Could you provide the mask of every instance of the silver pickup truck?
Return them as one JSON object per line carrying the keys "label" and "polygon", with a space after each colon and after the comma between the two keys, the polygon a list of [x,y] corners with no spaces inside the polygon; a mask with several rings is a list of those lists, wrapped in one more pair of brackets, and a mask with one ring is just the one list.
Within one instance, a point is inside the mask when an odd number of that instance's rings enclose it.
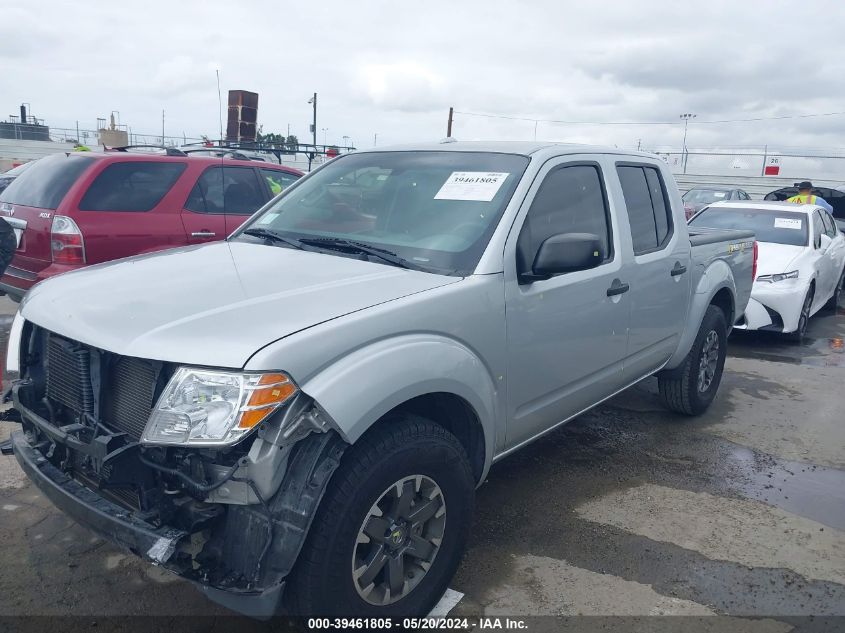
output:
{"label": "silver pickup truck", "polygon": [[753,233],[732,231],[688,232],[681,199],[667,166],[651,155],[576,145],[450,143],[348,154],[331,161],[287,189],[225,241],[121,260],[53,278],[29,291],[14,321],[7,364],[18,376],[7,395],[22,426],[8,448],[37,487],[68,515],[115,543],[194,582],[216,601],[249,614],[423,616],[439,600],[459,563],[471,522],[475,492],[492,464],[644,378],[657,373],[661,397],[669,408],[687,416],[702,413],[717,394],[729,330],[749,301],[756,251]]}

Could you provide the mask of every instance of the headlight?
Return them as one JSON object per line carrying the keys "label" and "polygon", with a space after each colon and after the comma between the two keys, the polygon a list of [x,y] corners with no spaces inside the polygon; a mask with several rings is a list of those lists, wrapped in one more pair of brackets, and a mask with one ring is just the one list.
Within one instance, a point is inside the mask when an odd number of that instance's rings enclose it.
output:
{"label": "headlight", "polygon": [[780,274],[766,275],[761,275],[757,277],[757,281],[763,281],[771,283],[774,283],[789,279],[793,279],[798,278],[800,272],[796,270],[789,272]]}
{"label": "headlight", "polygon": [[161,396],[147,423],[141,441],[150,444],[171,444],[205,446],[221,446],[235,443],[296,393],[297,387],[287,375],[282,373],[243,373],[197,369],[182,367],[173,375]]}

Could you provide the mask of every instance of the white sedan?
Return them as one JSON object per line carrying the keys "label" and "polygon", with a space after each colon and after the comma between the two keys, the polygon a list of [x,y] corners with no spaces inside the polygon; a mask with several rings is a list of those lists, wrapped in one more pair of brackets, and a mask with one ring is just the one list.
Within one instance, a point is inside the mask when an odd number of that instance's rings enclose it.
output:
{"label": "white sedan", "polygon": [[758,266],[750,300],[744,314],[735,326],[739,329],[766,330],[788,333],[796,340],[801,340],[805,334],[809,318],[825,306],[835,310],[840,298],[845,277],[845,238],[828,212],[820,207],[782,202],[754,202],[721,202],[710,205],[691,218],[690,225],[701,227],[747,229],[755,232],[758,248]]}

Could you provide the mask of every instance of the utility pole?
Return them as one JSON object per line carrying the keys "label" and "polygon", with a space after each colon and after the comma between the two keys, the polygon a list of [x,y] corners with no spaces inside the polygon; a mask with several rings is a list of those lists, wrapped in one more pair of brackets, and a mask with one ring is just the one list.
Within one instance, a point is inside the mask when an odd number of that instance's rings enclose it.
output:
{"label": "utility pole", "polygon": [[680,114],[680,118],[684,121],[683,154],[683,173],[686,174],[687,169],[687,165],[688,153],[686,143],[687,131],[689,120],[694,118],[698,115],[690,113]]}
{"label": "utility pole", "polygon": [[374,133],[374,136],[373,147],[377,146],[377,133]]}
{"label": "utility pole", "polygon": [[452,136],[453,116],[454,112],[453,107],[450,107],[449,110],[447,125],[447,138],[450,138]]}
{"label": "utility pole", "polygon": [[165,111],[163,108],[162,113],[162,146],[165,146]]}
{"label": "utility pole", "polygon": [[313,118],[311,128],[313,141],[313,145],[316,146],[317,142],[317,93],[315,92],[311,100],[308,102],[313,105]]}
{"label": "utility pole", "polygon": [[308,154],[309,162],[309,172],[311,169],[312,161],[316,154],[317,128],[317,93],[315,92],[312,98],[307,102],[313,106],[313,118],[311,128],[313,142],[312,140],[313,150]]}
{"label": "utility pole", "polygon": [[219,130],[219,139],[218,143],[222,145],[224,136],[223,135],[222,110],[222,96],[221,92],[220,85],[219,69],[216,69],[217,90],[218,96],[218,108]]}
{"label": "utility pole", "polygon": [[641,140],[643,139],[638,139],[637,151],[640,151],[641,149]]}

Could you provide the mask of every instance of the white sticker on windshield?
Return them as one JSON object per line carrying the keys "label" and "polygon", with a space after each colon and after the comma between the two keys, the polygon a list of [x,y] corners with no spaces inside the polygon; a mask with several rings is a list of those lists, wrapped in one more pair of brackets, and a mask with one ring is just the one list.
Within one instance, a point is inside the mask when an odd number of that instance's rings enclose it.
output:
{"label": "white sticker on windshield", "polygon": [[453,172],[437,193],[433,199],[442,200],[492,201],[506,179],[511,174],[495,172]]}
{"label": "white sticker on windshield", "polygon": [[774,228],[778,228],[798,230],[802,229],[802,219],[784,218],[774,218]]}
{"label": "white sticker on windshield", "polygon": [[279,213],[269,213],[264,216],[258,220],[257,224],[270,224],[278,217]]}
{"label": "white sticker on windshield", "polygon": [[724,198],[726,195],[726,193],[724,192],[713,192],[714,197],[717,198]]}

